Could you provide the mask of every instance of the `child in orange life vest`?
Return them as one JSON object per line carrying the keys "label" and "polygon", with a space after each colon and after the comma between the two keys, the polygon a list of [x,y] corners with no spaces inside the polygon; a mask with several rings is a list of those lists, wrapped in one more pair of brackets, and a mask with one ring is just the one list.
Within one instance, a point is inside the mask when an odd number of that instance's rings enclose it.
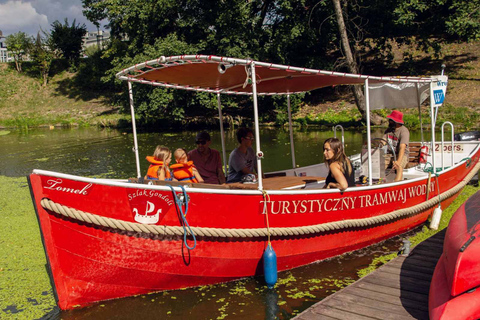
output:
{"label": "child in orange life vest", "polygon": [[147,172],[146,179],[171,181],[172,177],[169,169],[169,165],[171,160],[171,154],[170,150],[166,147],[158,145],[156,148],[153,156],[147,156],[146,158],[150,165]]}
{"label": "child in orange life vest", "polygon": [[202,183],[205,182],[195,167],[192,161],[188,161],[187,154],[185,150],[181,148],[179,148],[173,153],[177,163],[170,166],[173,172],[173,176],[179,181],[183,181],[197,183],[199,182]]}

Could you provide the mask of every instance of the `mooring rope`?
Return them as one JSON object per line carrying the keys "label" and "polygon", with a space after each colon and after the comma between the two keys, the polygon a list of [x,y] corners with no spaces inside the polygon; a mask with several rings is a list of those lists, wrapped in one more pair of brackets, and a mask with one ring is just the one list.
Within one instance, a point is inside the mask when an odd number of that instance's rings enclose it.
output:
{"label": "mooring rope", "polygon": [[[293,236],[313,234],[323,232],[355,227],[365,227],[371,225],[383,223],[396,219],[420,213],[436,205],[441,201],[449,198],[458,192],[470,181],[480,168],[480,162],[478,162],[471,172],[458,184],[449,190],[433,198],[415,206],[398,210],[378,216],[360,219],[353,219],[324,223],[310,226],[294,227],[261,228],[241,229],[191,227],[191,230],[198,236],[205,237],[224,238],[235,237],[239,238],[266,237],[270,234],[272,236]],[[88,223],[120,230],[154,234],[155,235],[180,236],[184,235],[183,227],[179,226],[171,226],[149,225],[129,222],[111,218],[104,217],[65,206],[45,198],[41,202],[42,207],[48,210],[67,217]]]}

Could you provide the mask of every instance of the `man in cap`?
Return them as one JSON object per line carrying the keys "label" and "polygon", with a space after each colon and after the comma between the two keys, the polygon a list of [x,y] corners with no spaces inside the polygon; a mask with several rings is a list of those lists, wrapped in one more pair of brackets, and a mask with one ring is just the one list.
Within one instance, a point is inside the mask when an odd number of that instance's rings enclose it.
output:
{"label": "man in cap", "polygon": [[389,120],[389,126],[385,132],[384,139],[386,139],[392,146],[395,151],[396,157],[396,161],[392,161],[393,168],[396,169],[396,174],[395,181],[399,181],[403,180],[403,170],[408,163],[409,157],[409,136],[410,138],[409,130],[404,126],[403,117],[403,113],[394,109],[391,114],[387,117]]}
{"label": "man in cap", "polygon": [[217,184],[225,184],[225,176],[222,167],[222,163],[220,153],[216,150],[210,148],[211,138],[208,132],[203,131],[196,134],[196,142],[197,148],[188,152],[188,159],[192,161],[203,179],[204,179],[204,183]]}

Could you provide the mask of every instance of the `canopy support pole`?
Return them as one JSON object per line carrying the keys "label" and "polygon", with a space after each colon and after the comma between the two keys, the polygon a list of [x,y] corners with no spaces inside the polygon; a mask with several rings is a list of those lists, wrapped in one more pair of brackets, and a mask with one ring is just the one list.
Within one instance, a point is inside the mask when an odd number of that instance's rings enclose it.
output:
{"label": "canopy support pole", "polygon": [[133,95],[133,89],[131,81],[128,81],[129,100],[130,104],[130,108],[132,120],[132,125],[134,141],[134,146],[133,151],[135,152],[136,164],[137,174],[137,178],[141,178],[142,177],[140,167],[139,155],[138,150],[138,145],[136,127],[135,114],[134,110]]}
{"label": "canopy support pole", "polygon": [[259,121],[258,112],[257,89],[256,84],[256,80],[255,63],[252,61],[250,65],[251,73],[252,88],[253,100],[254,113],[255,129],[256,154],[257,163],[258,183],[258,189],[263,191],[262,163],[261,160],[263,157],[263,152],[261,152],[260,143]]}
{"label": "canopy support pole", "polygon": [[290,94],[287,94],[287,105],[289,122],[289,126],[290,142],[291,147],[292,163],[292,168],[294,169],[296,168],[295,153],[294,143],[293,136],[292,118],[291,111],[291,107]]}
{"label": "canopy support pole", "polygon": [[432,143],[431,148],[432,160],[433,174],[437,173],[436,172],[435,161],[435,117],[436,119],[435,110],[435,106],[433,88],[433,82],[430,82],[430,107],[431,125]]}
{"label": "canopy support pole", "polygon": [[371,138],[370,117],[370,113],[369,92],[369,83],[368,79],[369,78],[365,79],[365,98],[366,110],[367,132],[367,139],[368,161],[368,183],[370,186],[373,184],[372,171],[371,147]]}
{"label": "canopy support pole", "polygon": [[419,89],[419,85],[420,84],[416,83],[417,95],[418,108],[419,114],[420,123],[421,133],[421,143],[422,147],[424,143],[423,126],[422,119],[421,109],[421,105]]}
{"label": "canopy support pole", "polygon": [[223,117],[221,103],[221,98],[220,93],[217,93],[218,110],[219,114],[221,137],[222,153],[224,165],[224,173],[226,176],[227,172],[227,165],[225,143],[224,131],[223,122]]}

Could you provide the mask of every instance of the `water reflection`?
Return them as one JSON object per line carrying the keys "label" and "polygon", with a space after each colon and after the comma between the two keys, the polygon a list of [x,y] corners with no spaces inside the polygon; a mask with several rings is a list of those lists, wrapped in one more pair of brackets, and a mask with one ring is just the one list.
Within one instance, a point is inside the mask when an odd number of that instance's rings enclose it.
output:
{"label": "water reflection", "polygon": [[[79,175],[119,178],[133,177],[136,171],[134,155],[132,151],[133,143],[133,135],[129,132],[114,130],[90,128],[78,129],[37,129],[26,132],[16,131],[0,136],[0,175],[11,176],[23,176],[29,174],[35,168]],[[290,143],[288,130],[281,128],[274,129],[261,129],[261,148],[265,155],[263,166],[265,172],[292,168],[292,161]],[[302,130],[296,129],[294,133],[295,156],[297,165],[302,166],[323,162],[322,146],[324,140],[334,135],[332,131],[309,130]],[[138,138],[142,172],[146,170],[147,164],[144,160],[147,155],[151,155],[158,144],[167,145],[171,150],[180,147],[189,150],[195,148],[195,132],[186,131],[171,133],[139,133]],[[360,152],[365,136],[363,132],[346,130],[345,135],[346,154],[354,154]],[[237,145],[235,131],[231,130],[226,132],[226,150],[227,156]],[[212,139],[212,148],[221,150],[220,132],[210,132]],[[381,136],[383,129],[378,129],[371,136]],[[419,139],[419,134],[412,133],[412,139]]]}

